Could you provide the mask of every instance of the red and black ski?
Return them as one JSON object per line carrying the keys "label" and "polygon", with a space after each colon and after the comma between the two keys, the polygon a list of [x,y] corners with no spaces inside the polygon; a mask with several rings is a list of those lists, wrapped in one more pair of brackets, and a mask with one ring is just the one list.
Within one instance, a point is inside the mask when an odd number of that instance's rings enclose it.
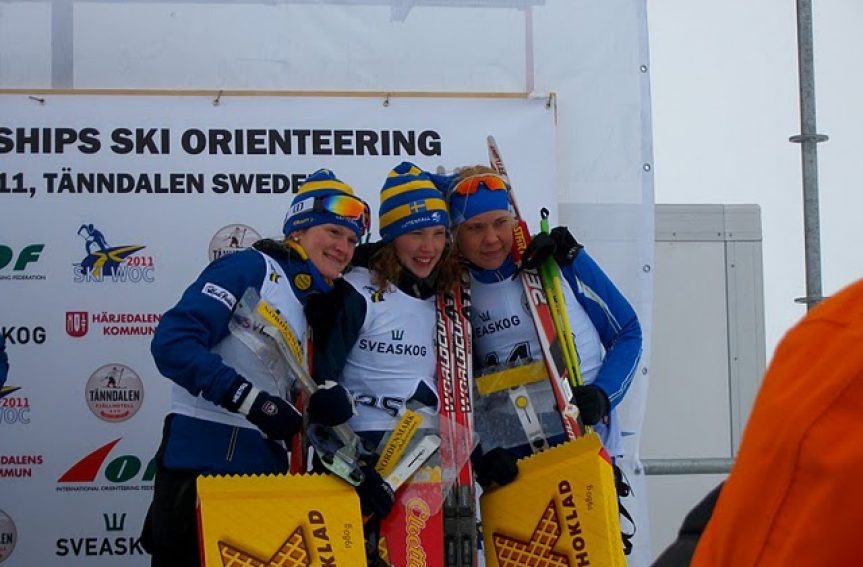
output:
{"label": "red and black ski", "polygon": [[[543,289],[541,277],[536,270],[522,270],[520,276],[542,350],[544,360],[553,394],[557,403],[566,437],[572,439],[584,435],[584,429],[578,409],[572,402],[572,389],[563,351],[563,346],[558,339],[549,305]],[[514,233],[512,254],[515,261],[519,263],[531,239],[527,225],[520,213],[502,158],[493,136],[488,136],[487,141],[490,166],[496,173],[504,178],[510,186],[508,193],[509,200],[516,218]]]}
{"label": "red and black ski", "polygon": [[443,515],[444,567],[474,567],[477,563],[477,541],[475,488],[470,456],[473,449],[473,394],[471,386],[472,366],[469,322],[467,316],[470,301],[467,282],[463,282],[450,293],[439,294],[436,299],[436,345],[438,353],[438,384],[440,397],[441,463],[444,492]]}

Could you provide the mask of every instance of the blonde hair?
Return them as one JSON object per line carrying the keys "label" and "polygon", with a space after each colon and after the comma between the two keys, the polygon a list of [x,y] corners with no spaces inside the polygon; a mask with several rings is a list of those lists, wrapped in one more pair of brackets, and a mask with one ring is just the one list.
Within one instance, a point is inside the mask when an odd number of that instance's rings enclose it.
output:
{"label": "blonde hair", "polygon": [[456,169],[457,176],[453,182],[451,187],[454,187],[457,183],[466,178],[473,175],[488,174],[492,174],[499,175],[495,170],[488,166],[478,164],[476,165],[460,167]]}

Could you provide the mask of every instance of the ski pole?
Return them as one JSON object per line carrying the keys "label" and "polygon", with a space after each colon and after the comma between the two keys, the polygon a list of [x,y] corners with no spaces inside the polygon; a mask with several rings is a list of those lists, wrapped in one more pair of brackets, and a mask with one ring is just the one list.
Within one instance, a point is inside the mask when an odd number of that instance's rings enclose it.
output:
{"label": "ski pole", "polygon": [[[564,347],[564,353],[573,387],[583,385],[574,339],[565,305],[562,287],[560,280],[560,271],[553,258],[548,258],[541,267],[544,282],[546,286],[546,292],[549,296],[550,306],[553,302],[556,313],[554,318],[559,337]],[[549,213],[548,209],[542,207],[540,227],[542,232],[550,234],[548,219]]]}
{"label": "ski pole", "polygon": [[[572,386],[576,387],[583,384],[577,353],[564,299],[560,278],[560,270],[552,256],[546,260],[540,268],[544,290],[547,296],[553,316],[553,321],[559,340],[563,346],[564,358],[567,365],[569,379]],[[543,233],[550,234],[548,219],[549,212],[546,208],[542,208],[540,225]],[[593,430],[592,426],[585,425],[584,430],[587,434]]]}

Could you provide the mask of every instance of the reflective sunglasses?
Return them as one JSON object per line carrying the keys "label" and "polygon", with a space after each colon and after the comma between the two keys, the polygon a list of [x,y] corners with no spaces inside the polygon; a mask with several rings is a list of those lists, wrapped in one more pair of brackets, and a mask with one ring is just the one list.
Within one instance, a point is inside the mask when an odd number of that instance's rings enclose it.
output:
{"label": "reflective sunglasses", "polygon": [[361,235],[369,231],[371,219],[370,208],[364,201],[351,195],[341,194],[337,195],[316,196],[304,199],[291,206],[291,217],[306,212],[328,212],[338,216],[357,221],[361,229]]}
{"label": "reflective sunglasses", "polygon": [[459,195],[471,195],[477,192],[481,183],[487,190],[507,190],[508,186],[506,180],[502,177],[496,174],[488,173],[482,173],[468,176],[461,180],[453,187],[452,192]]}

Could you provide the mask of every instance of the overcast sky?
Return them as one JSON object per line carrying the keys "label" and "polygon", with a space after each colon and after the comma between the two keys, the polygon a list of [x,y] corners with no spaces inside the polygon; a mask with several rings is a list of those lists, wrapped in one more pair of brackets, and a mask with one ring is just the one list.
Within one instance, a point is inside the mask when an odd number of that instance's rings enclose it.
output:
{"label": "overcast sky", "polygon": [[[655,195],[657,203],[754,203],[762,206],[766,335],[769,358],[784,332],[806,312],[794,299],[805,295],[802,187],[799,145],[788,142],[788,137],[800,133],[797,70],[796,4],[791,0],[693,2],[689,0],[648,0],[648,12],[655,163]],[[818,145],[819,157],[823,289],[826,296],[863,276],[863,195],[863,172],[860,167],[863,156],[863,83],[859,71],[859,58],[863,51],[863,3],[858,0],[813,1],[813,10],[818,133],[828,134],[830,141]]]}

